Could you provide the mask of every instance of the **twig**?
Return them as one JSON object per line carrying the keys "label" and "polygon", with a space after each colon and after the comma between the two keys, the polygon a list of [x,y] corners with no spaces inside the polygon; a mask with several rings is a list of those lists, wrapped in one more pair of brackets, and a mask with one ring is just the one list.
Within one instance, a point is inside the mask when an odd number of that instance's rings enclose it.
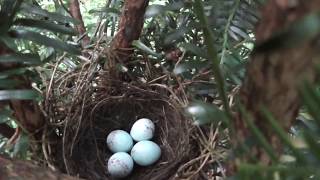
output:
{"label": "twig", "polygon": [[64,4],[62,1],[63,0],[58,0],[63,9],[70,15],[71,15],[71,13],[68,9]]}
{"label": "twig", "polygon": [[[49,96],[50,92],[52,87],[54,76],[56,72],[58,66],[63,60],[66,55],[66,53],[64,53],[57,61],[53,71],[51,77],[47,91],[46,95],[46,97],[50,97]],[[46,100],[47,102],[48,98],[46,99]]]}

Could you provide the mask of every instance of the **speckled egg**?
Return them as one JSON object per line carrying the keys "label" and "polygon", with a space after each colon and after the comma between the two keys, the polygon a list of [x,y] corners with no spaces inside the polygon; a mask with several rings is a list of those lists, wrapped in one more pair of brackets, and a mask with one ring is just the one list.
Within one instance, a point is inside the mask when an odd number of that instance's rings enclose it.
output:
{"label": "speckled egg", "polygon": [[119,152],[114,154],[109,158],[107,168],[110,175],[117,178],[123,178],[127,176],[132,172],[134,164],[132,157],[127,153],[123,152]]}
{"label": "speckled egg", "polygon": [[133,125],[131,129],[130,134],[135,141],[149,140],[153,138],[155,129],[155,125],[154,124],[151,120],[146,118],[142,118],[142,119],[137,120]]}
{"label": "speckled egg", "polygon": [[126,152],[130,151],[133,145],[133,141],[131,136],[130,135],[130,134],[125,131],[121,130],[113,130],[107,137],[107,145],[110,150],[110,151],[115,152]]}
{"label": "speckled egg", "polygon": [[131,156],[136,164],[143,166],[147,166],[150,165],[154,163],[160,158],[161,154],[161,150],[159,146],[155,143],[151,141],[145,140],[146,141],[141,141],[135,144],[132,149],[131,152]]}

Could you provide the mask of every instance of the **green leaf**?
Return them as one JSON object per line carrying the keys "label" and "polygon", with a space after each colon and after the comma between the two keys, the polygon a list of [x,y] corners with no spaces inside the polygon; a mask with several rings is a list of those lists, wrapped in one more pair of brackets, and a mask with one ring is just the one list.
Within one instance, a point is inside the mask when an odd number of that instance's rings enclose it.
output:
{"label": "green leaf", "polygon": [[116,64],[116,69],[121,72],[128,72],[128,68],[122,64],[118,63],[120,64]]}
{"label": "green leaf", "polygon": [[90,14],[97,13],[101,13],[112,14],[118,16],[122,13],[119,11],[119,9],[107,7],[99,9],[95,10],[95,9],[89,11],[88,13]]}
{"label": "green leaf", "polygon": [[52,61],[53,59],[54,61],[56,57],[56,53],[54,48],[50,47],[51,48],[47,48],[45,51],[46,54],[43,58],[42,62],[46,63]]}
{"label": "green leaf", "polygon": [[236,0],[233,8],[229,15],[227,22],[223,31],[223,38],[222,49],[221,54],[220,63],[223,64],[225,60],[225,56],[227,52],[228,40],[229,38],[228,34],[232,21],[234,18],[237,10],[240,4],[240,0]]}
{"label": "green leaf", "polygon": [[14,18],[15,17],[18,10],[21,5],[21,4],[23,0],[4,0],[0,5],[0,34],[5,34],[10,28]]}
{"label": "green leaf", "polygon": [[262,107],[261,112],[262,112],[264,116],[263,116],[270,124],[270,125],[274,131],[278,136],[281,141],[291,150],[293,154],[297,159],[300,162],[305,163],[306,161],[303,155],[298,149],[294,147],[289,138],[287,133],[278,123],[274,118],[272,114],[264,107]]}
{"label": "green leaf", "polygon": [[224,122],[226,121],[226,117],[223,111],[221,111],[218,107],[213,104],[204,103],[204,102],[197,101],[192,103],[186,108],[186,112],[193,117],[195,125],[202,125],[215,122],[220,122],[220,121]]}
{"label": "green leaf", "polygon": [[185,72],[189,72],[193,70],[194,68],[197,71],[203,68],[209,67],[207,66],[211,64],[207,61],[198,61],[192,60],[194,61],[186,61],[178,65],[174,68],[173,73],[177,75],[180,74],[184,73]]}
{"label": "green leaf", "polygon": [[254,136],[267,153],[271,159],[273,163],[277,163],[278,161],[276,154],[271,145],[270,145],[265,137],[258,128],[258,127],[254,125],[251,115],[244,109],[243,105],[239,104],[239,107],[240,111],[244,118],[243,118],[246,123],[253,134]]}
{"label": "green leaf", "polygon": [[305,131],[304,133],[304,137],[306,141],[308,144],[308,146],[311,152],[316,156],[319,161],[320,159],[320,147],[319,143],[316,139],[316,134],[309,131]]}
{"label": "green leaf", "polygon": [[0,55],[0,63],[19,63],[29,65],[40,65],[42,63],[39,56],[34,54],[7,54],[5,55]]}
{"label": "green leaf", "polygon": [[157,4],[149,5],[147,8],[145,15],[146,18],[154,17],[154,16],[162,14],[166,12],[167,11],[173,11],[181,9],[184,5],[185,4],[181,1],[174,1],[164,6],[164,5]]}
{"label": "green leaf", "polygon": [[166,5],[166,9],[169,11],[172,11],[179,10],[184,7],[185,3],[184,5],[184,1],[174,1]]}
{"label": "green leaf", "polygon": [[207,52],[203,49],[193,44],[189,43],[183,43],[179,46],[181,47],[185,49],[185,50],[190,52],[199,57],[207,58],[206,53]]}
{"label": "green leaf", "polygon": [[69,27],[63,26],[64,25],[59,25],[49,21],[40,20],[28,19],[17,19],[16,21],[15,19],[14,25],[25,26],[34,27],[42,29],[45,29],[56,33],[60,33],[72,35],[76,35],[77,33],[75,30]]}
{"label": "green leaf", "polygon": [[70,45],[66,43],[59,40],[52,39],[38,33],[26,30],[18,29],[20,30],[14,30],[10,31],[10,35],[15,38],[20,39],[24,39],[32,41],[37,43],[40,44],[58,49],[74,54],[80,54],[80,51],[76,46]]}
{"label": "green leaf", "polygon": [[64,23],[68,23],[79,24],[79,21],[73,18],[68,16],[64,16],[60,14],[56,13],[49,12],[37,6],[26,3],[22,3],[21,8],[21,12],[27,15],[33,14],[36,15],[44,17],[49,19],[50,20]]}
{"label": "green leaf", "polygon": [[0,90],[0,101],[5,100],[35,100],[39,98],[40,97],[39,93],[33,90]]}
{"label": "green leaf", "polygon": [[1,109],[0,114],[0,124],[3,123],[5,123],[9,121],[11,117],[12,112],[8,107],[4,107],[6,108]]}
{"label": "green leaf", "polygon": [[15,144],[13,154],[14,156],[19,158],[24,159],[27,157],[27,154],[29,146],[29,138],[27,134],[23,133],[22,133],[19,138],[18,142]]}
{"label": "green leaf", "polygon": [[[274,165],[268,165],[254,164],[250,164],[242,163],[239,167],[239,173],[245,173],[248,175],[246,179],[256,179],[258,175],[259,179],[304,179],[306,178],[304,178],[300,177],[302,176],[306,177],[310,177],[306,179],[313,179],[313,178],[309,178],[312,176],[318,177],[319,175],[319,171],[318,167],[306,166],[300,165],[295,167],[295,166]],[[283,176],[285,172],[287,176],[292,175],[296,178],[288,178],[290,177],[284,178]],[[282,176],[275,178],[275,173],[280,173]],[[270,178],[262,178],[262,176],[266,176]]]}
{"label": "green leaf", "polygon": [[5,46],[9,48],[9,49],[16,50],[18,49],[14,39],[10,37],[6,34],[5,35],[1,35],[0,38],[0,42],[2,42]]}
{"label": "green leaf", "polygon": [[151,49],[148,47],[143,43],[139,40],[134,40],[132,44],[135,48],[136,47],[141,50],[148,54],[152,55],[158,58],[161,58],[162,56],[162,55],[155,52]]}
{"label": "green leaf", "polygon": [[165,6],[157,4],[152,4],[154,5],[149,5],[147,8],[146,12],[145,13],[145,17],[148,18],[158,15],[164,12],[165,12],[166,8]]}
{"label": "green leaf", "polygon": [[188,88],[188,92],[189,91],[194,94],[197,95],[204,96],[215,97],[216,93],[217,95],[217,90],[212,88],[213,85],[214,87],[214,83],[204,83],[200,82],[198,83],[194,83]]}
{"label": "green leaf", "polygon": [[[219,94],[223,102],[224,107],[229,118],[227,119],[232,119],[230,108],[228,104],[228,99],[227,99],[225,83],[223,75],[220,69],[220,63],[217,56],[217,52],[214,46],[214,40],[212,32],[208,24],[208,23],[201,0],[195,0],[194,6],[194,10],[199,20],[203,30],[204,36],[204,42],[206,45],[208,49],[207,50],[208,58],[212,60],[214,76],[217,82]],[[229,124],[232,122],[228,122],[229,127],[233,127],[233,126]]]}
{"label": "green leaf", "polygon": [[0,72],[0,79],[4,79],[9,77],[13,75],[19,75],[23,74],[28,70],[25,68],[16,68],[18,69],[13,69]]}
{"label": "green leaf", "polygon": [[0,88],[3,89],[12,89],[16,87],[20,84],[21,84],[21,81],[8,79],[0,79]]}
{"label": "green leaf", "polygon": [[180,64],[173,69],[173,73],[177,75],[182,74],[189,71],[190,70],[190,66],[187,64],[182,63],[184,64]]}
{"label": "green leaf", "polygon": [[181,26],[180,28],[169,34],[165,35],[164,43],[166,44],[170,44],[174,42],[176,43],[183,38],[185,34],[189,31],[189,28],[185,26]]}
{"label": "green leaf", "polygon": [[310,83],[306,82],[299,88],[304,104],[310,113],[314,118],[315,122],[320,126],[320,95],[312,88]]}

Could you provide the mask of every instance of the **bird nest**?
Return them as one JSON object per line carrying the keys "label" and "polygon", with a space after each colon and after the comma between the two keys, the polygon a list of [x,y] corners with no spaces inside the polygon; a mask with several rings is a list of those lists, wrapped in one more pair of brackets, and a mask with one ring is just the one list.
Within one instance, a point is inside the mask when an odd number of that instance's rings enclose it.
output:
{"label": "bird nest", "polygon": [[[108,72],[103,70],[97,62],[86,62],[81,68],[70,73],[63,73],[55,72],[48,86],[47,95],[43,105],[44,110],[48,122],[45,126],[41,149],[43,153],[45,164],[51,168],[72,175],[88,179],[113,179],[108,173],[106,167],[108,159],[112,154],[106,146],[106,137],[112,131],[118,129],[129,131],[135,121],[140,118],[150,118],[155,124],[155,136],[152,140],[160,146],[162,152],[161,157],[155,164],[145,167],[135,165],[133,171],[127,178],[131,180],[190,179],[208,179],[208,170],[212,171],[212,164],[220,159],[212,154],[217,138],[217,129],[212,127],[204,133],[199,127],[195,127],[182,111],[187,99],[181,97],[166,85],[123,81],[112,78]],[[206,175],[199,176],[200,172]]]}

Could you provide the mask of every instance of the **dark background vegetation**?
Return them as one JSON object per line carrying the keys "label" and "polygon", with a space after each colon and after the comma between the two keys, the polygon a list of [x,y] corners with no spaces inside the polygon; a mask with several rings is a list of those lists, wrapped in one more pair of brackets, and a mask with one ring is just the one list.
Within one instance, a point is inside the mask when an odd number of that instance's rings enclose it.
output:
{"label": "dark background vegetation", "polygon": [[[77,126],[70,128],[67,119],[78,115],[81,107],[77,100],[89,94],[93,95],[101,93],[100,81],[107,82],[108,86],[104,86],[104,93],[113,98],[120,91],[124,94],[132,92],[121,88],[115,84],[126,83],[138,87],[149,89],[153,86],[164,88],[170,93],[162,95],[175,99],[178,114],[182,111],[185,121],[204,135],[192,138],[202,149],[194,161],[193,167],[187,170],[191,174],[184,179],[319,179],[320,147],[319,142],[320,112],[319,71],[318,60],[319,56],[320,2],[316,0],[305,1],[275,0],[96,0],[0,0],[0,179],[23,177],[27,179],[60,179],[89,178],[78,172],[69,172],[65,156],[57,159],[48,156],[50,140],[64,147],[66,135],[77,137]],[[188,163],[177,163],[177,173]],[[116,106],[118,102],[109,101],[108,107]],[[61,167],[51,162],[61,161]],[[142,97],[152,99],[152,95],[148,94]],[[155,179],[167,179],[158,175]],[[65,95],[72,94],[75,99]]]}

